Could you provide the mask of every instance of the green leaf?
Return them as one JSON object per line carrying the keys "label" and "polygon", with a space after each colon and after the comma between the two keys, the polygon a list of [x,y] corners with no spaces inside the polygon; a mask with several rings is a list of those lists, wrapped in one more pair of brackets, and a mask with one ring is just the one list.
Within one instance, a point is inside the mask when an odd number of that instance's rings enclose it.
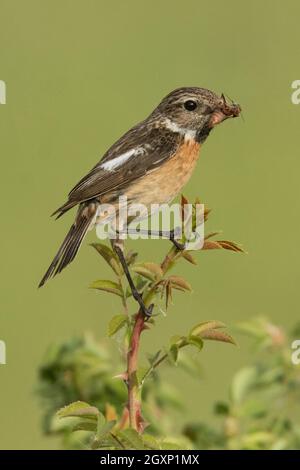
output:
{"label": "green leaf", "polygon": [[101,426],[97,427],[97,440],[101,442],[101,441],[112,429],[115,425],[116,424],[116,420],[111,420],[113,421],[110,421]]}
{"label": "green leaf", "polygon": [[213,321],[208,321],[202,322],[193,327],[190,331],[189,335],[196,336],[201,336],[201,333],[205,332],[207,330],[222,328],[226,326],[225,324],[219,321],[211,320]]}
{"label": "green leaf", "polygon": [[188,338],[188,342],[189,344],[194,346],[197,347],[198,350],[202,350],[203,346],[203,342],[201,338],[198,336],[189,336]]}
{"label": "green leaf", "polygon": [[177,443],[168,441],[165,441],[161,443],[161,450],[183,450],[183,446]]}
{"label": "green leaf", "polygon": [[90,288],[96,289],[104,291],[123,297],[123,291],[121,287],[118,283],[108,280],[98,280],[93,282],[90,286]]}
{"label": "green leaf", "polygon": [[109,433],[106,437],[107,442],[109,447],[117,450],[117,449],[122,450],[126,447],[124,446],[123,446],[121,441],[117,438],[116,439],[115,433]]}
{"label": "green leaf", "polygon": [[143,434],[142,437],[143,442],[146,448],[149,449],[156,450],[160,450],[160,444],[158,440],[156,438],[149,434]]}
{"label": "green leaf", "polygon": [[83,431],[96,432],[97,428],[97,426],[96,422],[90,421],[80,421],[80,422],[76,424],[73,428],[73,431]]}
{"label": "green leaf", "polygon": [[150,262],[144,262],[146,263],[139,264],[132,267],[133,271],[149,280],[154,281],[159,280],[163,277],[163,273],[161,268],[158,264]]}
{"label": "green leaf", "polygon": [[274,439],[274,435],[272,433],[263,431],[256,431],[258,432],[254,432],[244,435],[242,439],[243,444],[247,450],[248,449],[254,450],[257,449],[268,449]]}
{"label": "green leaf", "polygon": [[240,405],[237,414],[238,417],[263,418],[268,412],[268,405],[266,401],[267,400],[260,400],[257,398],[252,398],[250,399],[248,398]]}
{"label": "green leaf", "polygon": [[237,372],[234,377],[232,381],[231,388],[231,397],[234,404],[239,404],[243,401],[250,390],[256,384],[257,380],[257,372],[255,367],[245,367]]}
{"label": "green leaf", "polygon": [[170,339],[170,345],[174,345],[174,344],[178,346],[186,340],[186,337],[179,335],[173,335]]}
{"label": "green leaf", "polygon": [[99,411],[96,407],[92,406],[85,402],[79,401],[77,401],[60,409],[57,413],[58,418],[73,417],[80,417],[88,419],[94,419],[96,420],[100,412]]}
{"label": "green leaf", "polygon": [[163,272],[159,264],[158,264],[151,262],[146,262],[142,264],[144,265],[144,267],[150,271],[151,272],[152,272],[155,277],[155,279],[159,280],[160,279],[163,277]]}
{"label": "green leaf", "polygon": [[168,356],[172,363],[176,364],[177,363],[179,350],[178,346],[175,342],[174,344],[172,344],[168,352]]}
{"label": "green leaf", "polygon": [[118,432],[117,436],[121,438],[125,443],[129,445],[129,448],[136,450],[143,450],[145,449],[143,441],[141,437],[136,430],[132,429],[133,428],[128,428],[128,429],[121,431]]}
{"label": "green leaf", "polygon": [[113,336],[115,334],[126,324],[128,320],[128,316],[125,314],[121,314],[113,317],[110,321],[108,327],[108,331],[107,333],[109,337]]}
{"label": "green leaf", "polygon": [[261,339],[265,338],[267,335],[266,326],[264,322],[262,320],[258,319],[254,319],[249,321],[241,322],[236,325],[235,329],[240,332],[256,338]]}
{"label": "green leaf", "polygon": [[148,270],[142,266],[133,266],[132,269],[134,272],[147,279],[147,280],[154,281],[155,281],[155,275]]}
{"label": "green leaf", "polygon": [[106,421],[106,419],[104,415],[100,412],[99,412],[97,420],[97,434],[99,430],[100,429],[105,425]]}
{"label": "green leaf", "polygon": [[123,270],[117,257],[113,250],[109,247],[103,244],[99,243],[93,243],[90,245],[96,249],[96,250],[111,267],[118,276],[122,276],[123,272]]}

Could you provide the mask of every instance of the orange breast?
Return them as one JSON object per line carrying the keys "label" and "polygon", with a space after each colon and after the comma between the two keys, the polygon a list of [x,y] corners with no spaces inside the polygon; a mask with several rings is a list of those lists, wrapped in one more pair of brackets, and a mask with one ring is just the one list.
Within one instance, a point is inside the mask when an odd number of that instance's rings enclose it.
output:
{"label": "orange breast", "polygon": [[167,161],[144,177],[134,183],[127,189],[126,194],[129,200],[149,206],[151,204],[161,204],[171,202],[182,189],[190,178],[197,162],[199,154],[200,144],[191,139],[184,141],[175,154]]}

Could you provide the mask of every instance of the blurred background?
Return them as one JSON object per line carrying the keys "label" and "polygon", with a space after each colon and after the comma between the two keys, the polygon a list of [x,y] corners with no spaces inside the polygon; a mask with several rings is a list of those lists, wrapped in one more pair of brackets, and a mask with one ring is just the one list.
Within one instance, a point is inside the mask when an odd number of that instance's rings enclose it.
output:
{"label": "blurred background", "polygon": [[[87,244],[97,238],[90,233],[73,265],[39,291],[37,286],[71,223],[74,214],[70,213],[55,223],[49,214],[63,203],[69,190],[100,158],[106,149],[123,133],[150,113],[164,95],[178,86],[200,86],[225,93],[242,105],[244,119],[230,120],[215,130],[203,148],[196,172],[184,192],[191,200],[197,196],[213,211],[208,222],[208,230],[223,229],[222,238],[241,242],[249,254],[245,255],[222,251],[199,253],[197,267],[182,263],[181,272],[192,284],[194,291],[191,295],[178,293],[167,317],[159,320],[159,327],[144,335],[143,351],[156,351],[174,334],[183,333],[197,322],[216,318],[230,325],[264,314],[289,329],[298,317],[299,286],[299,157],[298,142],[300,107],[291,103],[291,83],[299,77],[299,2],[274,0],[243,2],[236,0],[213,2],[185,0],[106,2],[99,0],[26,0],[0,0],[0,77],[7,85],[7,105],[0,105],[1,192],[2,210],[0,338],[7,343],[7,365],[0,365],[0,446],[4,449],[58,448],[58,440],[42,435],[40,423],[42,413],[35,392],[38,368],[49,345],[90,330],[99,342],[104,337],[110,316],[120,313],[117,299],[87,288],[92,280],[108,277],[108,268]],[[203,377],[195,381],[178,369],[167,370],[164,377],[186,397],[186,418],[210,419],[212,402],[227,398],[230,377],[251,358],[245,339],[240,339],[238,348],[216,343],[208,344],[201,354]],[[167,248],[168,241],[137,241],[134,246],[140,253],[141,260],[159,261]],[[174,425],[180,425],[181,416],[174,416]]]}

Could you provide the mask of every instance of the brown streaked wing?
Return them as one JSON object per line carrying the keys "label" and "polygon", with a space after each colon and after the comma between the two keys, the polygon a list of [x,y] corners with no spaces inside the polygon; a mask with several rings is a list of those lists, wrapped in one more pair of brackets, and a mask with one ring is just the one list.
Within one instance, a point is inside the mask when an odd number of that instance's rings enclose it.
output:
{"label": "brown streaked wing", "polygon": [[[69,198],[68,202],[74,205],[101,195],[116,189],[121,190],[126,187],[129,183],[141,177],[169,158],[175,153],[180,141],[181,136],[165,128],[154,128],[150,129],[143,122],[129,131],[118,141],[112,146],[100,161],[72,190],[69,194]],[[131,157],[120,166],[111,171],[101,169],[102,164],[119,156],[132,149],[138,147],[142,147],[145,152],[141,155],[135,155]]]}

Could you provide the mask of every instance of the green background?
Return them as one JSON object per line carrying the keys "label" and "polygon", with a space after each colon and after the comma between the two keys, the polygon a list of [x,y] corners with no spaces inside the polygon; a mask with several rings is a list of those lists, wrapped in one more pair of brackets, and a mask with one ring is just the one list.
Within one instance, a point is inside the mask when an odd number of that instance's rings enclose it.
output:
{"label": "green background", "polygon": [[[34,392],[37,368],[48,345],[88,330],[101,340],[111,315],[120,313],[118,299],[87,289],[92,280],[107,277],[110,273],[86,242],[96,239],[95,234],[90,234],[73,265],[43,289],[38,290],[37,285],[72,221],[72,213],[55,223],[48,215],[63,202],[69,190],[98,160],[106,149],[126,130],[147,115],[166,93],[179,86],[203,86],[232,97],[242,104],[244,118],[227,122],[214,131],[204,146],[197,169],[184,193],[189,197],[199,196],[213,210],[207,229],[223,229],[222,237],[241,242],[250,254],[244,255],[218,251],[198,254],[198,267],[182,264],[181,271],[194,286],[194,294],[178,294],[167,318],[159,321],[159,327],[144,335],[144,350],[155,350],[165,343],[171,335],[184,332],[200,320],[218,319],[230,324],[262,313],[288,327],[298,318],[299,268],[299,129],[300,107],[291,103],[291,82],[299,78],[299,22],[300,6],[298,1],[174,1],[30,0],[0,0],[0,79],[7,83],[7,104],[0,107],[1,191],[1,291],[0,336],[7,343],[7,365],[0,366],[0,448],[57,448],[57,440],[43,437],[40,430],[40,412]],[[191,380],[178,369],[165,375],[187,397],[188,417],[208,418],[213,400],[226,398],[230,376],[249,359],[243,339],[238,349],[222,344],[209,344],[202,353],[205,375],[204,380]],[[167,248],[167,241],[139,241],[135,246],[140,250],[142,259],[158,261]]]}

